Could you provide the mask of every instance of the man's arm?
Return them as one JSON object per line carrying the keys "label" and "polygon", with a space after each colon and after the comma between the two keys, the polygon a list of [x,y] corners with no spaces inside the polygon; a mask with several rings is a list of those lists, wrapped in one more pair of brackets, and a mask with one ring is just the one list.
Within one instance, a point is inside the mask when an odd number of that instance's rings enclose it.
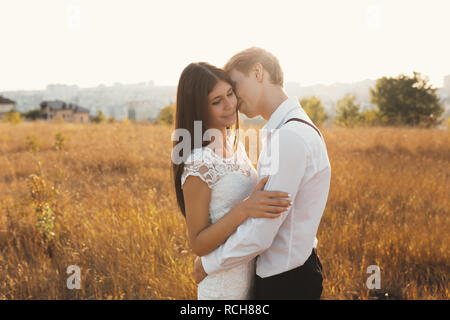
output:
{"label": "man's arm", "polygon": [[[288,210],[275,219],[250,218],[240,225],[234,233],[223,244],[207,255],[201,257],[202,266],[208,275],[220,271],[229,269],[238,265],[246,263],[270,247],[281,225],[291,210]],[[274,161],[278,161],[278,170],[275,174],[271,175],[265,187],[265,190],[278,190],[291,193],[291,201],[294,201],[293,196],[295,196],[305,173],[308,149],[303,139],[296,133],[286,129],[278,129],[275,134],[279,134],[278,139],[274,139],[273,152]]]}

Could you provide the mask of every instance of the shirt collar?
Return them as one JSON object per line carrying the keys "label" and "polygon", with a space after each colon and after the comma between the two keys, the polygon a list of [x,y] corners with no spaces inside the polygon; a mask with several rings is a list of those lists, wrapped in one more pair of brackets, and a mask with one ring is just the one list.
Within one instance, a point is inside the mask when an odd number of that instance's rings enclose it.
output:
{"label": "shirt collar", "polygon": [[290,96],[290,97],[281,103],[275,111],[273,112],[265,126],[264,126],[262,130],[270,130],[278,128],[282,123],[283,120],[285,120],[287,114],[294,109],[301,107],[298,99],[297,96]]}

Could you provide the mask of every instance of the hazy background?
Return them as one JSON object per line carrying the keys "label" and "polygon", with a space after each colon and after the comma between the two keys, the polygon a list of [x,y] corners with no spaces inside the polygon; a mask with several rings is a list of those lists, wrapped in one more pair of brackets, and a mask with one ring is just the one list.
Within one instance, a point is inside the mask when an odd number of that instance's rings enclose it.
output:
{"label": "hazy background", "polygon": [[89,88],[101,84],[110,85],[116,82],[131,83],[153,80],[156,85],[176,85],[182,69],[192,61],[206,61],[221,66],[236,52],[251,46],[261,46],[274,53],[280,60],[285,72],[285,80],[298,82],[304,86],[320,83],[351,82],[419,71],[429,76],[433,86],[442,87],[444,76],[450,73],[449,19],[450,1],[401,1],[348,0],[340,1],[187,1],[144,1],[132,0],[122,1],[0,0],[0,40],[0,91],[42,89],[55,82]]}

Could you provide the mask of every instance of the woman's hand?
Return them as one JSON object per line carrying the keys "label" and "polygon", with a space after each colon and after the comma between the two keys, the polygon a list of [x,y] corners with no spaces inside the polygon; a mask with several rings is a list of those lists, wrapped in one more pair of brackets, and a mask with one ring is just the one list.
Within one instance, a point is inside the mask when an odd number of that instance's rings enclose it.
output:
{"label": "woman's hand", "polygon": [[201,259],[199,256],[197,256],[194,262],[194,270],[193,274],[195,281],[197,284],[201,282],[207,275],[203,267]]}
{"label": "woman's hand", "polygon": [[264,191],[264,187],[270,176],[266,176],[257,184],[250,196],[245,199],[237,205],[246,217],[261,218],[276,218],[280,216],[282,212],[288,211],[292,203],[290,200],[280,199],[275,198],[289,198],[290,196],[288,193],[279,191]]}

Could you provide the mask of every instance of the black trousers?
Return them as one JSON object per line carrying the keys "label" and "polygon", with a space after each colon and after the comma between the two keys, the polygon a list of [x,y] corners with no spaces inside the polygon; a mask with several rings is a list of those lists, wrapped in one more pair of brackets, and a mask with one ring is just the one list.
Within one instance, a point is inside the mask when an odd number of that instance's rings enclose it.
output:
{"label": "black trousers", "polygon": [[307,260],[303,265],[283,273],[261,279],[257,274],[255,278],[254,295],[254,299],[261,300],[319,300],[323,289],[322,284],[323,279],[322,274],[322,265],[318,257],[315,249],[313,249],[311,254]]}

